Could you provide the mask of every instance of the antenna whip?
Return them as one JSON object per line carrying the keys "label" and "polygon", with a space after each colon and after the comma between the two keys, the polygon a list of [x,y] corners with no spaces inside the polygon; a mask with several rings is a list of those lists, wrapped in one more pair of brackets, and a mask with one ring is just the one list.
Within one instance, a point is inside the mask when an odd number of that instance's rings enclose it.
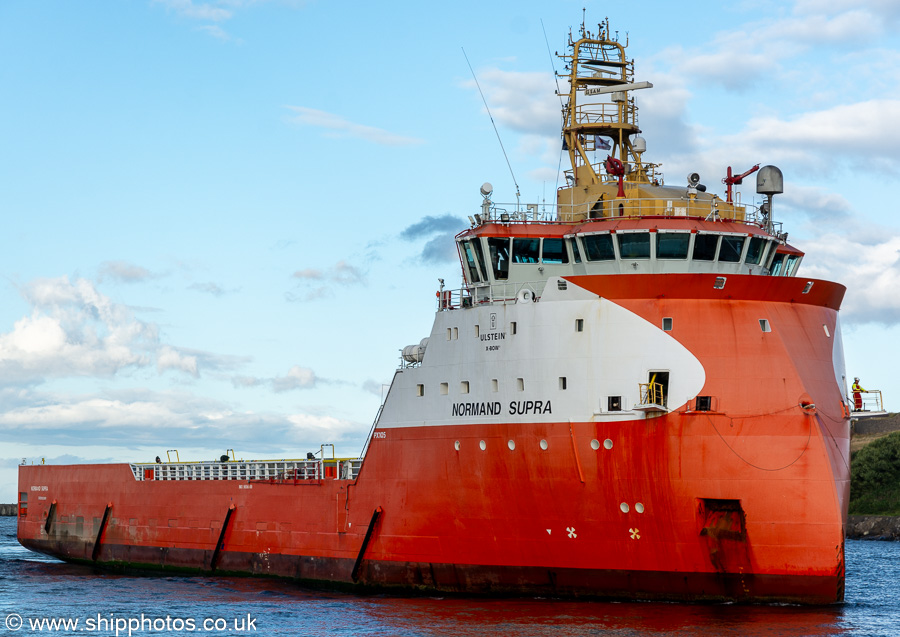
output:
{"label": "antenna whip", "polygon": [[492,124],[496,135],[516,188],[517,208],[518,210],[520,195],[519,186],[514,175],[514,173],[501,139],[499,132],[495,123],[476,75],[466,54],[464,48],[461,47],[463,53],[470,71],[472,74]]}

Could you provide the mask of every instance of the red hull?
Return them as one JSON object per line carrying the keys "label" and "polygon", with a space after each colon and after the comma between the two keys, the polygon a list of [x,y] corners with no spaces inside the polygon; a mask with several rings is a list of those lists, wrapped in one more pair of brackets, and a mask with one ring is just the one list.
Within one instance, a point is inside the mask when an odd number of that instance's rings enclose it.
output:
{"label": "red hull", "polygon": [[[824,326],[834,334],[842,287],[816,281],[819,297],[791,298],[805,282],[782,278],[758,298],[714,300],[655,295],[634,298],[634,288],[621,276],[621,285],[605,286],[601,294],[656,325],[662,317],[674,317],[676,325],[706,325],[716,329],[674,331],[672,335],[700,360],[707,374],[702,394],[714,396],[722,411],[692,412],[690,403],[665,415],[640,421],[477,424],[391,428],[371,443],[358,479],[272,483],[229,480],[135,481],[129,465],[22,466],[19,491],[29,493],[29,505],[18,526],[20,542],[29,548],[70,560],[133,568],[275,575],[328,585],[432,590],[469,594],[513,594],[685,600],[737,600],[830,603],[843,599],[843,534],[849,478],[849,429],[832,362],[832,341],[818,337]],[[761,315],[771,319],[778,337],[736,331],[734,325],[754,324]],[[373,514],[380,507],[368,544],[364,542]],[[232,506],[231,520],[223,535],[222,526]],[[656,281],[672,290],[673,279]]]}

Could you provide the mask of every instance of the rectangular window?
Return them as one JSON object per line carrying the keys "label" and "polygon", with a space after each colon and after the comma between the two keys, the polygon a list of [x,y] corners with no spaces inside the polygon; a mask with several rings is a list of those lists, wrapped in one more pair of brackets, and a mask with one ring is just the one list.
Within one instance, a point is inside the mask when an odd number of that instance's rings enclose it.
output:
{"label": "rectangular window", "polygon": [[542,242],[542,253],[541,262],[548,264],[568,264],[568,255],[566,251],[563,239],[559,238],[544,238]]}
{"label": "rectangular window", "polygon": [[517,390],[520,391],[524,391],[524,379],[522,378],[517,378]]}
{"label": "rectangular window", "polygon": [[578,242],[573,238],[568,240],[568,241],[572,251],[574,263],[578,264],[582,262],[580,251],[578,246]]}
{"label": "rectangular window", "polygon": [[445,382],[441,382],[443,383],[440,383],[440,391],[441,395],[448,395],[449,391],[449,383]]}
{"label": "rectangular window", "polygon": [[497,393],[499,390],[499,383],[498,379],[492,379],[491,383],[492,387],[492,392]]}
{"label": "rectangular window", "polygon": [[475,335],[476,338],[480,337],[480,327],[477,323],[474,327],[474,331]]}
{"label": "rectangular window", "polygon": [[459,328],[455,327],[453,329],[453,338],[454,340],[458,340],[458,329]]}
{"label": "rectangular window", "polygon": [[468,394],[469,392],[469,381],[461,381],[460,386],[460,393],[463,394]]}
{"label": "rectangular window", "polygon": [[452,330],[451,328],[447,328],[446,333],[446,337],[449,342],[452,338]]}
{"label": "rectangular window", "polygon": [[711,411],[711,396],[697,396],[695,402],[695,411]]}
{"label": "rectangular window", "polygon": [[693,260],[714,261],[719,240],[719,236],[705,233],[697,233],[694,240]]}
{"label": "rectangular window", "polygon": [[672,331],[673,325],[673,318],[669,317],[664,317],[662,320],[662,329],[665,331]]}
{"label": "rectangular window", "polygon": [[800,260],[800,256],[795,255],[788,256],[785,268],[784,275],[789,277],[794,276],[796,270]]}
{"label": "rectangular window", "polygon": [[481,281],[476,264],[476,258],[474,253],[474,249],[471,244],[471,241],[463,241],[465,242],[460,242],[465,256],[465,260],[468,270],[469,278],[472,283],[477,283]]}
{"label": "rectangular window", "polygon": [[650,259],[650,232],[637,232],[635,233],[617,233],[617,237],[621,259]]}
{"label": "rectangular window", "polygon": [[581,237],[585,248],[588,261],[606,261],[615,259],[615,252],[611,234],[599,234]]}
{"label": "rectangular window", "polygon": [[657,259],[687,259],[690,239],[690,233],[684,232],[680,233],[664,232],[656,232],[657,242]]}
{"label": "rectangular window", "polygon": [[738,262],[740,261],[744,243],[746,238],[737,236],[723,236],[718,259],[721,262]]}
{"label": "rectangular window", "polygon": [[759,264],[762,256],[765,241],[762,237],[754,236],[750,240],[745,263],[753,265]]}
{"label": "rectangular window", "polygon": [[511,239],[507,238],[502,238],[490,237],[487,240],[494,278],[498,280],[506,280],[508,277],[510,258],[510,249]]}
{"label": "rectangular window", "polygon": [[771,328],[769,323],[767,319],[759,319],[759,324],[762,332],[767,333],[771,332]]}
{"label": "rectangular window", "polygon": [[476,238],[471,240],[470,240],[473,245],[480,269],[481,273],[482,273],[485,280],[486,280],[488,276],[488,272],[480,238]]}
{"label": "rectangular window", "polygon": [[608,398],[607,411],[611,412],[615,412],[622,411],[622,403],[621,396],[609,396]]}
{"label": "rectangular window", "polygon": [[782,268],[784,262],[785,254],[781,253],[782,254],[775,254],[774,259],[771,265],[770,270],[770,274],[773,276],[778,276],[781,274]]}
{"label": "rectangular window", "polygon": [[424,396],[424,385],[422,384],[417,384],[416,388],[417,394],[417,396],[421,397]]}
{"label": "rectangular window", "polygon": [[559,377],[559,389],[562,390],[566,390],[567,386],[567,381],[566,377]]}
{"label": "rectangular window", "polygon": [[517,332],[517,322],[513,321],[510,324],[510,334],[514,336]]}
{"label": "rectangular window", "polygon": [[716,278],[714,282],[714,289],[723,289],[725,285],[727,278],[728,277],[720,277],[716,277]]}
{"label": "rectangular window", "polygon": [[518,263],[538,263],[540,247],[540,239],[536,238],[515,238],[513,241],[513,262]]}
{"label": "rectangular window", "polygon": [[576,319],[575,324],[575,328],[576,332],[583,332],[584,326],[584,319],[578,318],[580,319]]}
{"label": "rectangular window", "polygon": [[827,325],[823,324],[823,329],[826,336],[826,337],[830,338],[831,336],[830,331]]}

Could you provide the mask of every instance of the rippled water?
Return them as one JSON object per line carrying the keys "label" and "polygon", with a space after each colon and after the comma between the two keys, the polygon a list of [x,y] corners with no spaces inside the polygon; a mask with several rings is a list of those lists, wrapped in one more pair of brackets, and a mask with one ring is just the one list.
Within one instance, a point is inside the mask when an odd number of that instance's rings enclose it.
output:
{"label": "rippled water", "polygon": [[[511,600],[366,596],[310,591],[284,581],[242,578],[112,576],[86,567],[69,565],[25,550],[15,540],[15,518],[0,518],[0,634],[129,635],[128,621],[132,621],[132,635],[171,635],[189,632],[219,635],[366,636],[438,636],[442,637],[494,635],[564,637],[590,635],[609,637],[648,635],[671,636],[779,636],[832,635],[877,636],[900,635],[900,543],[848,541],[846,603],[829,607],[763,606],[577,602],[543,599]],[[30,623],[52,618],[80,621],[76,629],[38,629]],[[16,632],[9,631],[16,623],[19,616],[23,626]]]}

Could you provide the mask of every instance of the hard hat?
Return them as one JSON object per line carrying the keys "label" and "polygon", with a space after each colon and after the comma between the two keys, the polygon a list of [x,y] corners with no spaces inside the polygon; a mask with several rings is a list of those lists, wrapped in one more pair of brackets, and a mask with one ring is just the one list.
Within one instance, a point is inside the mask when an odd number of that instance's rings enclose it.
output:
{"label": "hard hat", "polygon": [[855,377],[854,380],[858,382],[860,380],[859,377]]}

